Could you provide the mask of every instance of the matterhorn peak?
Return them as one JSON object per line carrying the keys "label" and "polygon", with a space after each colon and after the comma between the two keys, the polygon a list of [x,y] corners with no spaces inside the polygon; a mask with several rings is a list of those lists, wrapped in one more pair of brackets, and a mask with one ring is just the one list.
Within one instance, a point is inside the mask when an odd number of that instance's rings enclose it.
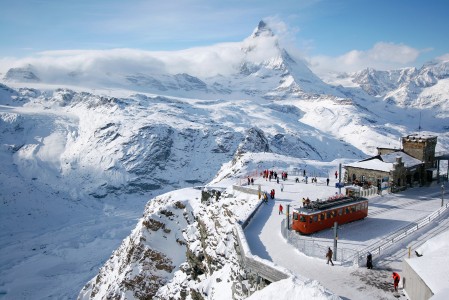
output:
{"label": "matterhorn peak", "polygon": [[262,20],[261,20],[258,25],[256,29],[253,32],[251,36],[251,37],[268,36],[274,36],[274,34],[270,27]]}

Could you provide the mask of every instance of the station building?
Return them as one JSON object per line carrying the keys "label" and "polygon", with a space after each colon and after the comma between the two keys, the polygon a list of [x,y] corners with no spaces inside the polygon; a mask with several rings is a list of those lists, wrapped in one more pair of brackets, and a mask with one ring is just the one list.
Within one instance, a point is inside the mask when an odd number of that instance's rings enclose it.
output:
{"label": "station building", "polygon": [[377,155],[357,162],[345,165],[345,183],[350,184],[355,184],[361,186],[376,186],[380,190],[384,190],[388,189],[392,192],[403,190],[408,187],[423,185],[433,180],[437,175],[437,161],[435,157],[435,150],[437,142],[437,136],[418,134],[412,134],[401,138],[402,149],[384,148],[377,148]]}

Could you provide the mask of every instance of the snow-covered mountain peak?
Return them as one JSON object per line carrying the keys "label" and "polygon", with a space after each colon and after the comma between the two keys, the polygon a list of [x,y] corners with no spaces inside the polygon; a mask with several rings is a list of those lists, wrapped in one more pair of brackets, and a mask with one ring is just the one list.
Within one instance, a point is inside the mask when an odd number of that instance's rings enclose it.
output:
{"label": "snow-covered mountain peak", "polygon": [[18,67],[10,68],[5,75],[3,79],[7,82],[39,82],[40,78],[34,73],[36,73],[35,68],[30,64],[28,64],[22,67]]}
{"label": "snow-covered mountain peak", "polygon": [[270,27],[262,20],[261,20],[258,25],[253,32],[251,36],[253,38],[261,36],[274,36],[274,34]]}

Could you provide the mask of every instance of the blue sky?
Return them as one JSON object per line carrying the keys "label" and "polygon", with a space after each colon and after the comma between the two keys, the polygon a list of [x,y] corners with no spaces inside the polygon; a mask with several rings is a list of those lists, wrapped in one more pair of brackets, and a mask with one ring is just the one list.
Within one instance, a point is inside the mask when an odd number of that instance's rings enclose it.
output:
{"label": "blue sky", "polygon": [[[379,60],[379,53],[385,57],[380,65],[391,63],[392,67],[404,65],[419,65],[430,59],[449,53],[449,0],[416,1],[412,0],[282,0],[275,1],[255,0],[180,0],[176,1],[150,0],[81,0],[73,1],[51,0],[0,0],[0,37],[2,41],[0,48],[0,57],[23,57],[50,50],[131,48],[151,51],[176,50],[225,42],[238,42],[249,36],[260,20],[268,18],[284,37],[289,45],[313,62],[318,63],[336,58],[346,62],[355,54],[357,58],[357,65],[369,64],[370,59]],[[396,53],[396,57],[387,57],[387,53]]]}

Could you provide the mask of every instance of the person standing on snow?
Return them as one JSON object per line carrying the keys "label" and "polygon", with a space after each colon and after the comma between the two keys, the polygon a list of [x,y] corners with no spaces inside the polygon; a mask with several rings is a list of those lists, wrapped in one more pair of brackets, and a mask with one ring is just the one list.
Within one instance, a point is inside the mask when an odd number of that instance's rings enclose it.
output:
{"label": "person standing on snow", "polygon": [[392,275],[394,282],[394,291],[397,292],[398,290],[398,285],[400,281],[400,275],[398,273],[394,272],[393,271]]}
{"label": "person standing on snow", "polygon": [[284,186],[281,182],[281,191],[283,191],[284,187]]}
{"label": "person standing on snow", "polygon": [[282,214],[283,214],[283,208],[282,204],[279,204],[279,215]]}
{"label": "person standing on snow", "polygon": [[367,269],[371,269],[373,268],[372,259],[372,254],[369,252],[368,251],[367,257],[367,261],[366,266],[367,264]]}
{"label": "person standing on snow", "polygon": [[332,259],[333,252],[329,246],[328,249],[328,250],[326,254],[327,262],[328,265],[329,263],[330,262],[333,267],[334,265]]}
{"label": "person standing on snow", "polygon": [[338,177],[338,171],[336,171],[335,174],[335,179],[339,178]]}
{"label": "person standing on snow", "polygon": [[326,180],[327,186],[329,186],[330,179],[328,177]]}

